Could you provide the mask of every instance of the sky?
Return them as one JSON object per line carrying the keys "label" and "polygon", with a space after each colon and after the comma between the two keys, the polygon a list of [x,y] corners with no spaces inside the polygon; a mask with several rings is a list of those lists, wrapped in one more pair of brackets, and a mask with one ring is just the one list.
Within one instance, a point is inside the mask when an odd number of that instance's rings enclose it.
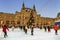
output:
{"label": "sky", "polygon": [[19,12],[21,11],[22,4],[24,1],[25,7],[29,8],[33,8],[34,3],[36,7],[37,14],[39,14],[44,17],[46,17],[55,18],[60,11],[60,0],[0,0],[0,12],[1,12],[14,13],[14,15],[16,11],[20,11]]}

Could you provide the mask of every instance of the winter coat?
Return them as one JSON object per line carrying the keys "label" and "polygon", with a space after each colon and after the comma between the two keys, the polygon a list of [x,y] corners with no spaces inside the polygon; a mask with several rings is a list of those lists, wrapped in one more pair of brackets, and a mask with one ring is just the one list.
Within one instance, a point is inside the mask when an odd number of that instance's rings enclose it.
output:
{"label": "winter coat", "polygon": [[58,30],[59,28],[56,24],[54,27],[54,30]]}
{"label": "winter coat", "polygon": [[5,24],[3,27],[3,30],[1,31],[6,32],[8,28],[7,27]]}

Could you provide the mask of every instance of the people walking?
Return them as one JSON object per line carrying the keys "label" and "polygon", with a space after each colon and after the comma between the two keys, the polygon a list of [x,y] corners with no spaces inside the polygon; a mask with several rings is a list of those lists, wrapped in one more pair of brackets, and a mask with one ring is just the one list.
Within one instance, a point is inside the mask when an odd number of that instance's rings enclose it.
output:
{"label": "people walking", "polygon": [[8,37],[7,36],[7,30],[9,30],[7,26],[5,25],[3,26],[4,38]]}
{"label": "people walking", "polygon": [[57,24],[54,25],[55,34],[57,35],[57,31],[59,28]]}

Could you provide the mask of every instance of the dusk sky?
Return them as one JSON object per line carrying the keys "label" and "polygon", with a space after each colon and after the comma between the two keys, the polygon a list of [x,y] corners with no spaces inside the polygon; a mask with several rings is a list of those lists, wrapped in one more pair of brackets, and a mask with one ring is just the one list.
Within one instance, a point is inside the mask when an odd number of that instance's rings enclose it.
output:
{"label": "dusk sky", "polygon": [[23,1],[24,2],[26,7],[31,8],[32,8],[34,4],[35,4],[38,15],[39,14],[44,17],[48,17],[55,18],[56,17],[58,12],[60,12],[60,0],[0,0],[0,12],[15,13],[16,11],[20,11],[22,6]]}

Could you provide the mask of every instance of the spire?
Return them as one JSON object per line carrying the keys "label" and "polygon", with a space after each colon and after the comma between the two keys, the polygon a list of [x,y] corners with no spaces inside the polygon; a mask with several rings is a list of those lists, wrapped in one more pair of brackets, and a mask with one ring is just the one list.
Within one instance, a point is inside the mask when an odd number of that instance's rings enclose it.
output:
{"label": "spire", "polygon": [[33,10],[36,12],[35,3],[33,6]]}
{"label": "spire", "polygon": [[23,1],[22,8],[23,11],[25,9],[25,5]]}

